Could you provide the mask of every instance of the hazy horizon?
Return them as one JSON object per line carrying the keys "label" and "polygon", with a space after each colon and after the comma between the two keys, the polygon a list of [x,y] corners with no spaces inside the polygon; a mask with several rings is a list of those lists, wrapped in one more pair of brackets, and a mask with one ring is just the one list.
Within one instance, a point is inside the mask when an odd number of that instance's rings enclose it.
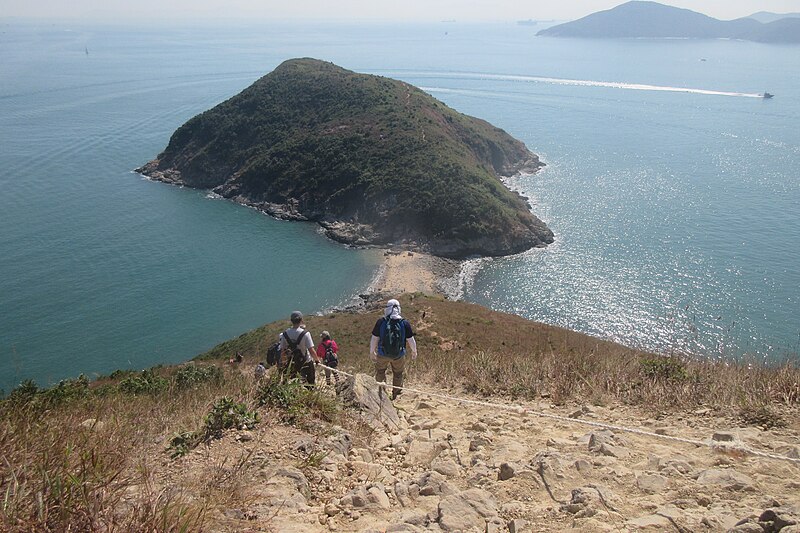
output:
{"label": "hazy horizon", "polygon": [[[528,19],[547,20],[574,20],[597,11],[610,9],[625,2],[617,0],[588,0],[578,3],[566,3],[549,0],[532,5],[516,0],[481,0],[464,5],[453,0],[426,1],[420,0],[409,0],[400,6],[381,0],[366,2],[362,0],[344,0],[334,3],[318,0],[296,0],[290,3],[260,2],[253,0],[174,0],[168,3],[154,0],[141,0],[135,4],[120,0],[109,0],[101,4],[93,0],[77,0],[68,3],[61,0],[6,0],[1,19],[6,22],[11,18],[54,19],[129,22],[154,21],[186,22],[247,20],[251,22],[306,19],[340,21],[371,20],[375,21],[420,22],[456,21],[460,22],[509,21]],[[677,0],[662,3],[699,12],[723,20],[745,17],[760,11],[783,13],[800,11],[800,0]]]}

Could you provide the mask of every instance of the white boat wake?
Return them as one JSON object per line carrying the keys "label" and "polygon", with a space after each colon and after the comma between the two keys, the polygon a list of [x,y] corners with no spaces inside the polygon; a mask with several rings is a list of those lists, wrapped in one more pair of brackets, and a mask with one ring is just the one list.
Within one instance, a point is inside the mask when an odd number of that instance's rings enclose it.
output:
{"label": "white boat wake", "polygon": [[633,90],[648,91],[673,92],[705,95],[756,98],[763,98],[763,94],[755,93],[733,92],[681,87],[662,86],[621,82],[612,82],[592,80],[582,80],[532,76],[495,74],[460,72],[397,72],[401,75],[418,77],[466,79],[489,80],[538,83],[590,87],[598,87]]}

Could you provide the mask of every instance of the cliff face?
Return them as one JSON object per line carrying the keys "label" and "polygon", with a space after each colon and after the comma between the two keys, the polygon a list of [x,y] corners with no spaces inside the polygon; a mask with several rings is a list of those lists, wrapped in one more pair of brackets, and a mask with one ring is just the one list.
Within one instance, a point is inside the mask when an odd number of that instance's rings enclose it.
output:
{"label": "cliff face", "polygon": [[473,255],[507,255],[552,242],[554,234],[532,213],[525,199],[504,187],[498,177],[522,171],[534,172],[543,165],[522,143],[484,121],[457,113],[422,91],[406,83],[382,77],[354,73],[329,63],[311,59],[288,60],[233,98],[189,120],[174,133],[165,151],[138,171],[156,179],[197,188],[208,188],[223,196],[282,218],[317,221],[330,238],[350,244],[401,244],[438,255],[458,258]]}

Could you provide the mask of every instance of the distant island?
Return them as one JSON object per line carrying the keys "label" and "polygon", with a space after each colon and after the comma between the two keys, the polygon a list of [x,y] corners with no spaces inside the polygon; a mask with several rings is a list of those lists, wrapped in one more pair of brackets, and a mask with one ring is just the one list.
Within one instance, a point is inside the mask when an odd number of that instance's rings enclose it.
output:
{"label": "distant island", "polygon": [[154,179],[170,183],[205,189],[280,218],[318,222],[330,239],[353,245],[397,245],[449,258],[508,255],[553,242],[553,232],[532,213],[526,198],[508,189],[499,178],[521,172],[535,172],[544,165],[521,142],[483,120],[460,114],[412,85],[384,77],[356,73],[327,62],[308,58],[288,60],[239,94],[188,121],[174,132],[165,151],[136,171]]}
{"label": "distant island", "polygon": [[631,1],[611,9],[591,14],[578,20],[554,26],[537,32],[538,36],[595,38],[646,38],[735,39],[771,43],[800,43],[800,19],[790,15],[756,14],[752,16],[729,21],[723,21],[690,10],[673,7],[650,1]]}
{"label": "distant island", "polygon": [[781,14],[764,11],[760,11],[749,16],[746,18],[750,18],[766,24],[779,20],[787,18],[800,18],[800,12],[787,13]]}

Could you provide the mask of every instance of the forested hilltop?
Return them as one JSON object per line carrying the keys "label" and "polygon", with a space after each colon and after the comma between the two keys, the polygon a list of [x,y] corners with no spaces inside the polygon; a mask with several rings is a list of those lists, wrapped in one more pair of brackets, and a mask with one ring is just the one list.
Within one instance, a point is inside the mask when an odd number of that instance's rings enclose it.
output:
{"label": "forested hilltop", "polygon": [[307,58],[288,60],[239,94],[188,121],[173,134],[165,151],[138,171],[155,179],[208,190],[282,218],[319,222],[331,239],[350,244],[403,245],[442,256],[460,258],[472,255],[508,255],[554,241],[552,232],[532,213],[526,200],[503,184],[499,178],[521,171],[533,172],[544,165],[521,142],[483,120],[458,113],[414,86],[389,78],[355,73],[327,62]]}

